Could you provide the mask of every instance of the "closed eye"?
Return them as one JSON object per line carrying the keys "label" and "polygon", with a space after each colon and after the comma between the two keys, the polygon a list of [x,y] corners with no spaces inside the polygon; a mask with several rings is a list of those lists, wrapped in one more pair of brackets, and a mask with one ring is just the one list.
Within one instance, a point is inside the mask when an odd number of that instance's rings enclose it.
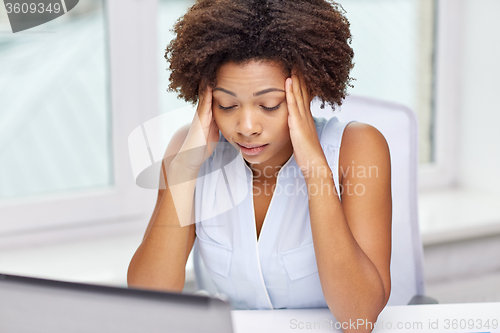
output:
{"label": "closed eye", "polygon": [[234,107],[235,106],[225,107],[224,107],[219,104],[219,108],[222,110],[228,110]]}
{"label": "closed eye", "polygon": [[280,107],[281,103],[277,105],[277,106],[269,108],[267,107],[262,106],[265,110],[270,111],[276,110]]}
{"label": "closed eye", "polygon": [[[281,103],[277,105],[278,106],[268,108],[268,107],[263,106],[261,107],[267,111],[271,111],[276,110],[281,106]],[[232,106],[227,107],[221,106],[219,103],[219,109],[224,110],[229,110],[235,107],[234,105]]]}

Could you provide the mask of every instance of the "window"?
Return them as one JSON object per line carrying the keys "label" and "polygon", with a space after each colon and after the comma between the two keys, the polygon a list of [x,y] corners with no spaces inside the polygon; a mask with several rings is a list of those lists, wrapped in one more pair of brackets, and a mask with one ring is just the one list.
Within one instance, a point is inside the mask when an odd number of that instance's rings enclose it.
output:
{"label": "window", "polygon": [[[58,193],[81,192],[89,189],[104,188],[114,185],[113,170],[111,126],[110,119],[108,60],[104,14],[102,1],[92,0],[45,24],[19,33],[4,33],[0,35],[0,60],[2,64],[0,76],[2,84],[0,88],[1,129],[0,146],[0,200],[5,200],[48,195]],[[8,17],[2,16],[2,25],[4,29],[8,28]]]}
{"label": "window", "polygon": [[108,225],[123,229],[133,221],[144,223],[146,197],[136,185],[130,167],[127,142],[128,134],[136,127],[156,113],[156,68],[148,67],[154,57],[154,53],[147,43],[155,40],[155,23],[144,18],[155,13],[155,1],[113,0],[82,0],[69,12],[45,24],[13,34],[10,29],[4,6],[0,6],[0,124],[0,213],[2,217],[0,236],[7,241],[28,234],[61,229]]}
{"label": "window", "polygon": [[454,241],[498,234],[500,218],[498,203],[500,199],[499,187],[500,181],[498,171],[500,167],[498,149],[499,133],[496,126],[498,104],[496,94],[500,87],[498,79],[500,71],[497,60],[500,56],[499,44],[494,42],[498,37],[499,25],[495,15],[499,8],[500,3],[486,0],[464,1],[438,0],[436,67],[436,89],[434,126],[435,140],[435,162],[431,165],[421,166],[420,175],[421,188],[419,206],[419,214],[424,243],[430,244],[446,241]]}
{"label": "window", "polygon": [[351,25],[352,45],[355,55],[354,61],[355,65],[351,75],[357,80],[353,82],[354,87],[348,93],[367,96],[390,101],[405,105],[416,112],[420,125],[420,163],[431,163],[433,159],[432,124],[433,103],[434,53],[434,28],[435,2],[431,0],[392,0],[378,1],[356,0],[342,0],[341,4]]}
{"label": "window", "polygon": [[[168,69],[169,65],[164,57],[166,48],[170,41],[175,37],[172,31],[175,21],[187,12],[188,8],[192,6],[195,2],[194,0],[185,0],[181,1],[175,0],[159,0],[158,23],[158,52],[157,61],[159,69],[159,78],[160,114],[163,114],[162,120],[164,130],[162,132],[164,135],[162,141],[166,147],[171,137],[179,127],[192,121],[195,109],[188,103],[183,100],[177,98],[177,94],[172,92],[167,92],[170,72]],[[187,108],[183,111],[176,111],[182,108]]]}

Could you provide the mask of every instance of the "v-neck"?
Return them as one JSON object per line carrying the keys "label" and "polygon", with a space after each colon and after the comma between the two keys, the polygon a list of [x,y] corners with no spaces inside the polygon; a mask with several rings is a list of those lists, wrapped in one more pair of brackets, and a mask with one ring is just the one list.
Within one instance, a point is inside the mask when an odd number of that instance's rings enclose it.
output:
{"label": "v-neck", "polygon": [[[262,185],[264,186],[257,186],[254,181],[254,192],[253,196],[255,221],[256,228],[257,240],[258,241],[263,224],[269,210],[270,204],[274,195],[273,189],[276,185],[276,180],[274,180],[273,183],[267,184]],[[267,192],[271,189],[272,193]]]}
{"label": "v-neck", "polygon": [[[252,211],[254,235],[256,240],[257,246],[260,244],[265,226],[267,220],[270,215],[271,210],[274,206],[273,205],[276,195],[275,190],[273,191],[269,205],[267,208],[263,221],[260,231],[259,235],[257,237],[257,230],[255,208],[255,203],[253,191],[253,184],[254,178],[252,169],[248,165],[244,159],[240,152],[241,157],[244,165],[250,173],[251,176],[250,181],[250,191],[252,207],[251,211]],[[276,178],[276,182],[275,189],[279,186],[279,183],[281,172],[289,163],[293,159],[294,155],[293,152],[290,157],[284,164],[280,169]]]}
{"label": "v-neck", "polygon": [[[252,200],[253,220],[253,225],[254,225],[257,244],[259,244],[260,238],[261,240],[263,230],[269,215],[270,215],[270,211],[275,197],[275,190],[271,195],[271,199],[264,215],[264,217],[260,230],[259,234],[257,236],[257,221],[255,207],[255,197],[253,193],[253,188],[252,191]],[[276,180],[276,184],[278,184],[278,180]],[[252,181],[252,187],[253,185],[253,179]]]}

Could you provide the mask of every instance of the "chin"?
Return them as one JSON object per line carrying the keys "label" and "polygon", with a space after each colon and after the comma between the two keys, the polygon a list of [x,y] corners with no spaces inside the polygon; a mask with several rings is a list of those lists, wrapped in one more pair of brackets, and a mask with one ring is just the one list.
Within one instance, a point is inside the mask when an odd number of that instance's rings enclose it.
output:
{"label": "chin", "polygon": [[242,152],[242,155],[243,159],[250,163],[255,164],[259,164],[264,162],[268,159],[261,156],[249,156],[245,157],[245,156]]}

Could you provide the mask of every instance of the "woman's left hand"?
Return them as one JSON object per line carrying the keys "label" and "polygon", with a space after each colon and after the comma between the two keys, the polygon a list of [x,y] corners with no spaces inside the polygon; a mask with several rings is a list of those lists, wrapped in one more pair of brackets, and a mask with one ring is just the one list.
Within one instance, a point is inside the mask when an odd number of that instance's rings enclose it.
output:
{"label": "woman's left hand", "polygon": [[292,71],[291,78],[287,78],[285,85],[288,110],[288,122],[295,160],[298,166],[302,171],[306,180],[316,173],[312,170],[316,167],[327,165],[327,161],[321,146],[316,129],[315,123],[310,110],[310,104],[313,98],[309,96],[304,79]]}

